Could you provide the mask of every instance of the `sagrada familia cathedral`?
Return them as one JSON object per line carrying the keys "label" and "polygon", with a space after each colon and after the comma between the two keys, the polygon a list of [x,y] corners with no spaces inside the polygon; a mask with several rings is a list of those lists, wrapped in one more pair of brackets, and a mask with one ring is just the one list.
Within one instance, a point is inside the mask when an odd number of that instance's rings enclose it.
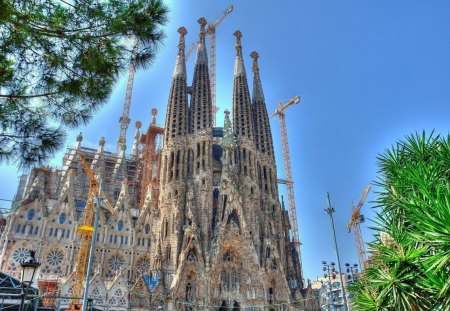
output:
{"label": "sagrada familia cathedral", "polygon": [[102,310],[258,310],[290,310],[303,300],[302,310],[307,310],[301,266],[297,249],[292,245],[288,213],[280,201],[277,186],[277,173],[271,131],[259,72],[257,52],[252,52],[253,91],[250,95],[241,42],[242,33],[234,32],[236,37],[232,112],[225,111],[224,127],[213,127],[213,112],[205,37],[205,20],[200,18],[200,32],[193,80],[189,87],[185,61],[185,27],[178,30],[180,37],[167,107],[165,128],[157,128],[154,117],[147,131],[141,134],[139,121],[130,154],[125,154],[125,146],[117,153],[104,150],[105,140],[101,138],[97,149],[83,147],[81,133],[77,138],[76,145],[65,153],[62,169],[37,168],[21,179],[17,195],[0,241],[0,270],[17,278],[21,272],[20,263],[30,257],[30,251],[36,251],[36,257],[41,263],[36,280],[42,295],[48,294],[47,302],[60,310],[68,309],[73,295],[80,245],[77,228],[82,221],[89,190],[89,179],[79,160],[82,154],[102,184],[109,207],[102,206],[99,212],[99,223],[96,235],[89,294],[95,309]]}

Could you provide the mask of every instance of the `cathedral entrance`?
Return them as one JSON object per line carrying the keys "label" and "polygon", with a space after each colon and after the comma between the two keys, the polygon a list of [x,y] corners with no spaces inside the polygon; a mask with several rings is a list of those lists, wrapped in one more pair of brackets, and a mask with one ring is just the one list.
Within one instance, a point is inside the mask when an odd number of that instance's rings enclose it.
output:
{"label": "cathedral entrance", "polygon": [[224,301],[222,301],[222,303],[218,311],[231,311],[229,310],[236,311],[240,311],[241,309],[239,303],[236,301],[234,301],[228,306],[226,302]]}

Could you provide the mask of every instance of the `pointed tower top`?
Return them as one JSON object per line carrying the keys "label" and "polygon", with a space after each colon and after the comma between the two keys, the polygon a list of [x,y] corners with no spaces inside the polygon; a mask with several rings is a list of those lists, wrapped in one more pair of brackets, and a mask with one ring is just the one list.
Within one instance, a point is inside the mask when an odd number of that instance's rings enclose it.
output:
{"label": "pointed tower top", "polygon": [[260,73],[259,72],[259,69],[257,61],[258,61],[259,55],[256,51],[253,51],[250,55],[253,60],[253,62],[252,71],[256,74]]}
{"label": "pointed tower top", "polygon": [[252,101],[260,100],[264,101],[264,97],[263,93],[262,86],[259,74],[259,69],[258,62],[259,54],[255,51],[253,51],[250,55],[253,59],[253,63],[252,70],[254,74],[253,91],[252,97]]}
{"label": "pointed tower top", "polygon": [[242,33],[241,34],[240,30],[236,30],[233,34],[236,38],[236,44],[235,46],[238,54],[240,53],[242,49],[241,45],[241,41]]}
{"label": "pointed tower top", "polygon": [[205,29],[207,22],[205,18],[202,17],[197,21],[200,25],[200,31],[198,44],[197,55],[196,65],[199,64],[207,64],[207,55],[205,41],[206,31]]}
{"label": "pointed tower top", "polygon": [[183,49],[184,51],[185,44],[185,40],[184,38],[187,33],[188,33],[185,27],[183,26],[176,31],[181,34],[180,35],[179,46],[178,44],[179,49]]}
{"label": "pointed tower top", "polygon": [[235,63],[234,74],[235,76],[240,75],[245,75],[245,69],[242,54],[242,50],[241,41],[242,33],[238,30],[236,30],[233,35],[236,37],[236,42],[235,46],[236,50],[236,59]]}
{"label": "pointed tower top", "polygon": [[205,29],[207,22],[205,18],[203,17],[201,17],[197,22],[201,25],[200,36],[200,40],[204,40],[205,38],[206,33]]}
{"label": "pointed tower top", "polygon": [[184,52],[185,48],[185,36],[187,33],[187,31],[185,27],[181,27],[178,29],[178,33],[180,33],[180,38],[178,46],[179,51],[177,56],[176,63],[173,75],[173,78],[178,77],[186,77],[185,64],[185,56]]}

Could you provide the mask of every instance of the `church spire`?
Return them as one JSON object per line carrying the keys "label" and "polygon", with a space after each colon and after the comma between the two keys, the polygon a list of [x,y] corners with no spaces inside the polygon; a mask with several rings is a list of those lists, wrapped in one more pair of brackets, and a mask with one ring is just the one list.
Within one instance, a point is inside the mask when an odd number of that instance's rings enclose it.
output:
{"label": "church spire", "polygon": [[208,61],[205,43],[205,38],[206,32],[205,28],[206,24],[206,20],[202,17],[197,21],[200,25],[200,32],[197,53],[197,57],[194,72],[194,76],[192,86],[192,94],[189,115],[190,132],[194,133],[203,129],[210,129],[212,126],[212,101],[208,68]]}
{"label": "church spire", "polygon": [[253,141],[253,124],[251,115],[250,98],[248,84],[242,54],[241,38],[242,34],[238,29],[234,34],[236,37],[236,56],[234,70],[233,99],[233,120],[235,133],[239,136],[244,136]]}
{"label": "church spire", "polygon": [[273,157],[273,144],[270,126],[269,119],[267,112],[266,105],[261,82],[259,72],[258,60],[259,56],[257,52],[253,51],[250,55],[253,59],[253,63],[252,70],[254,74],[253,87],[252,106],[251,104],[254,125],[255,131],[255,141],[257,149]]}
{"label": "church spire", "polygon": [[184,38],[188,31],[184,27],[180,27],[178,30],[180,37],[178,48],[179,50],[177,56],[175,67],[172,80],[166,116],[166,121],[165,142],[168,143],[174,138],[178,136],[184,136],[187,132],[187,121],[188,123],[187,114],[188,110],[187,97],[186,67],[185,62],[185,40]]}

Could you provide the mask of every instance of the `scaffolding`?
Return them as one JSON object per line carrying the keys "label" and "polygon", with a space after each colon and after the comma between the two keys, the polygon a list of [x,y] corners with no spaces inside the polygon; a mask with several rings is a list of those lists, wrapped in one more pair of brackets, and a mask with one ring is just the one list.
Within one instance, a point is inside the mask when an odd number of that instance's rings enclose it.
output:
{"label": "scaffolding", "polygon": [[164,128],[156,125],[156,118],[157,110],[153,107],[152,112],[153,117],[152,122],[146,133],[141,135],[140,142],[142,149],[141,159],[139,169],[137,197],[138,206],[142,209],[147,193],[150,189],[152,192],[152,198],[159,198],[159,182],[160,168],[161,154],[164,137]]}

